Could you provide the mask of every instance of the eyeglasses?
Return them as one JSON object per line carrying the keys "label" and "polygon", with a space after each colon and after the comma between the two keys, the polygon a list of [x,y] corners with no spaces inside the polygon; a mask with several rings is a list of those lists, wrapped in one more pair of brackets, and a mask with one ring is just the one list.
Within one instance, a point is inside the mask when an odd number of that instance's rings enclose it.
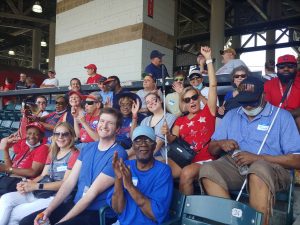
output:
{"label": "eyeglasses", "polygon": [[65,138],[69,136],[71,134],[68,132],[55,132],[54,131],[53,136],[57,138],[58,137],[60,137]]}
{"label": "eyeglasses", "polygon": [[46,102],[42,101],[44,102],[37,101],[36,104],[46,104]]}
{"label": "eyeglasses", "polygon": [[184,81],[184,78],[180,77],[181,78],[176,78],[173,80],[177,82],[178,81]]}
{"label": "eyeglasses", "polygon": [[195,76],[191,78],[188,79],[191,81],[198,79],[201,79],[203,77]]}
{"label": "eyeglasses", "polygon": [[194,95],[190,97],[185,98],[182,100],[186,103],[190,103],[190,101],[191,99],[195,101],[198,99],[199,95],[197,94]]}
{"label": "eyeglasses", "polygon": [[245,74],[237,74],[233,76],[235,78],[233,79],[242,78],[246,78],[247,75]]}
{"label": "eyeglasses", "polygon": [[56,101],[55,104],[60,105],[64,105],[65,103],[66,102],[62,102]]}
{"label": "eyeglasses", "polygon": [[94,101],[85,101],[85,104],[90,105],[92,105],[96,102]]}
{"label": "eyeglasses", "polygon": [[133,142],[137,145],[142,145],[144,143],[148,145],[151,145],[155,143],[155,142],[148,138],[137,138],[139,139],[135,139]]}
{"label": "eyeglasses", "polygon": [[281,64],[277,65],[277,68],[280,69],[285,69],[283,68],[288,67],[290,69],[296,68],[296,64],[290,63],[283,63],[285,64]]}
{"label": "eyeglasses", "polygon": [[132,107],[132,103],[127,103],[123,104],[119,104],[121,105],[119,106],[123,108],[124,107],[130,107],[128,108]]}
{"label": "eyeglasses", "polygon": [[151,99],[147,101],[146,100],[146,105],[148,105],[152,103],[157,103],[158,99],[159,98],[155,97]]}

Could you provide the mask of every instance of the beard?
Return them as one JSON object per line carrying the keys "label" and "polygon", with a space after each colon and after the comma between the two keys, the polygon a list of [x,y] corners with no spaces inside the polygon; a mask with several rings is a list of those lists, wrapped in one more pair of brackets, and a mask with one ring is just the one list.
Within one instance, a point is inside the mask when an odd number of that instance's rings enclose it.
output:
{"label": "beard", "polygon": [[283,73],[281,73],[277,72],[277,75],[279,79],[281,82],[282,83],[286,84],[290,82],[289,81],[294,79],[296,76],[296,70],[295,72]]}

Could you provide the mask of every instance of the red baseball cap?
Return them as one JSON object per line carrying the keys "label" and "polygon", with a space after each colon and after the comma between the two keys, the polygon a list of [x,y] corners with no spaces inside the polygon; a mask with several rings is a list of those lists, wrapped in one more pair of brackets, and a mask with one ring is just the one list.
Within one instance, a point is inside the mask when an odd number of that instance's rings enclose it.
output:
{"label": "red baseball cap", "polygon": [[85,95],[84,97],[80,92],[76,91],[70,91],[69,93],[69,97],[74,94],[78,95],[79,96],[81,100],[85,99]]}
{"label": "red baseball cap", "polygon": [[116,81],[115,80],[114,78],[109,78],[107,79],[102,83],[107,84],[112,81]]}
{"label": "red baseball cap", "polygon": [[43,125],[37,122],[32,122],[34,123],[31,123],[26,126],[26,130],[27,130],[32,127],[36,128],[42,133],[46,132],[45,131],[45,129]]}
{"label": "red baseball cap", "polygon": [[88,69],[94,69],[96,72],[97,68],[95,64],[90,64],[88,65],[83,68]]}
{"label": "red baseball cap", "polygon": [[276,66],[279,64],[288,63],[292,63],[297,64],[297,60],[295,56],[293,55],[286,54],[288,55],[284,55],[279,57],[278,58]]}

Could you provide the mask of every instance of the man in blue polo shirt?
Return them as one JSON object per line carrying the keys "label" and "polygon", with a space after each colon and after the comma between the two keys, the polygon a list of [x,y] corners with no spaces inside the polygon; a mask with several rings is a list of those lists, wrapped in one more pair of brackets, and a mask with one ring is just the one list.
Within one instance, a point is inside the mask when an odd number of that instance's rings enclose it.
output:
{"label": "man in blue polo shirt", "polygon": [[154,159],[153,154],[156,144],[156,137],[153,129],[147,126],[138,126],[133,132],[132,136],[133,144],[133,148],[136,154],[136,160],[131,160],[124,162],[118,159],[118,154],[115,153],[113,161],[113,166],[116,177],[115,181],[114,188],[108,195],[107,200],[108,203],[118,215],[118,219],[121,225],[138,225],[145,224],[149,225],[160,224],[167,219],[170,204],[172,196],[173,186],[172,176],[170,167],[167,165]]}
{"label": "man in blue polo shirt", "polygon": [[[264,225],[268,224],[272,204],[274,200],[274,196],[277,191],[288,189],[290,182],[290,173],[289,169],[300,169],[300,136],[293,118],[287,110],[279,109],[277,116],[259,155],[257,154],[266,135],[270,127],[278,108],[266,102],[264,98],[262,81],[254,77],[249,76],[239,84],[239,95],[235,97],[242,107],[233,109],[226,114],[221,123],[213,135],[209,148],[210,153],[218,157],[223,153],[229,153],[217,160],[203,165],[200,172],[200,179],[202,186],[207,194],[226,198],[230,198],[229,191],[234,190],[240,190],[243,183],[244,179],[248,179],[249,196],[250,205],[257,210],[264,214]],[[248,166],[247,177],[237,170],[242,166]],[[232,152],[238,149],[242,150],[232,158]]]}
{"label": "man in blue polo shirt", "polygon": [[[162,62],[162,58],[165,54],[162,53],[157,50],[153,50],[150,55],[151,62],[145,69],[145,73],[149,73],[156,79],[161,79],[162,77],[162,66],[163,68]],[[168,72],[165,66],[164,68],[164,76],[168,76]]]}

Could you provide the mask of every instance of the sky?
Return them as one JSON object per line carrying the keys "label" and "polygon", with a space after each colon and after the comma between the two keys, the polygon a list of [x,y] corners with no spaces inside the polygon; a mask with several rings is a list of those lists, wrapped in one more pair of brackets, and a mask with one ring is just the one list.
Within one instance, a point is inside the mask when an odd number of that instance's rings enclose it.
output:
{"label": "sky", "polygon": [[[266,51],[264,49],[263,51],[259,51],[244,53],[241,54],[240,59],[244,61],[246,65],[250,68],[251,71],[262,71],[263,75],[264,73],[264,67]],[[297,57],[297,53],[291,48],[290,47],[288,48],[284,48],[276,49],[275,52],[275,61],[276,63],[278,57],[282,55],[289,54],[293,55]],[[288,42],[288,36],[284,35],[280,40],[278,43],[284,43]],[[258,45],[265,45],[265,41],[261,38],[260,39],[259,35],[257,41]],[[244,47],[254,47],[254,38],[250,39],[252,40]],[[242,45],[243,45],[250,35],[243,35],[242,38]],[[283,31],[277,29],[276,34],[276,39],[282,32]],[[261,34],[265,37],[266,37],[266,33]]]}

